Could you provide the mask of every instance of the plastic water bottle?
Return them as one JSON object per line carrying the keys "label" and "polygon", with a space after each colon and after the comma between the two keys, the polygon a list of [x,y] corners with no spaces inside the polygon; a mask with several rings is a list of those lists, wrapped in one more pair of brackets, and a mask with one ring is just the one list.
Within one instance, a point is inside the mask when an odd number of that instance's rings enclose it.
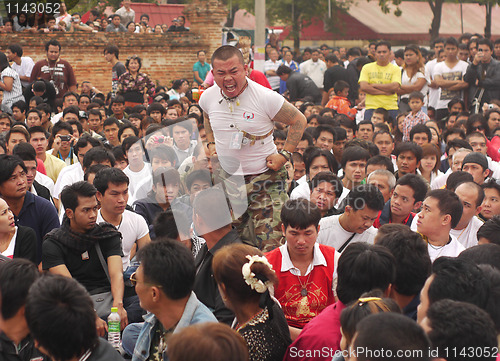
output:
{"label": "plastic water bottle", "polygon": [[118,352],[120,348],[120,325],[121,319],[118,313],[118,307],[112,307],[110,315],[108,317],[108,342],[115,348]]}

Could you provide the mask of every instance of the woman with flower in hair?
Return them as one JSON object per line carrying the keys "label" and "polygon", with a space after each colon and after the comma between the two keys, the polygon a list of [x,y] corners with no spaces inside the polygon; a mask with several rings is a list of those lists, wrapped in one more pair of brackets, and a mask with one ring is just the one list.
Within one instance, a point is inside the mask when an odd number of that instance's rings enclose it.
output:
{"label": "woman with flower in hair", "polygon": [[261,361],[282,360],[288,346],[291,342],[288,326],[282,310],[271,298],[269,290],[276,283],[277,279],[271,265],[258,249],[244,244],[234,244],[223,247],[215,254],[212,265],[213,273],[225,305],[234,312],[236,319],[232,327],[242,335],[248,346],[251,361]]}

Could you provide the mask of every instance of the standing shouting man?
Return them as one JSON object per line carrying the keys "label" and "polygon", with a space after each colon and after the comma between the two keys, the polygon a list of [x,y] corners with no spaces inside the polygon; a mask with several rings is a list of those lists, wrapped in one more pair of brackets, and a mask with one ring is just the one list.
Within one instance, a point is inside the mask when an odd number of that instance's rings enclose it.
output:
{"label": "standing shouting man", "polygon": [[[248,209],[235,223],[244,242],[257,247],[266,252],[280,246],[281,232],[279,215],[283,204],[287,199],[285,181],[287,176],[284,165],[290,158],[301,138],[306,125],[306,118],[294,106],[284,100],[282,96],[252,81],[246,77],[247,66],[240,51],[236,47],[226,45],[219,48],[212,54],[212,64],[214,79],[216,85],[205,91],[200,100],[200,105],[204,111],[205,127],[210,154],[218,154],[221,166],[226,173],[244,176],[248,199]],[[288,134],[283,150],[278,153],[272,137],[275,120],[288,126]]]}

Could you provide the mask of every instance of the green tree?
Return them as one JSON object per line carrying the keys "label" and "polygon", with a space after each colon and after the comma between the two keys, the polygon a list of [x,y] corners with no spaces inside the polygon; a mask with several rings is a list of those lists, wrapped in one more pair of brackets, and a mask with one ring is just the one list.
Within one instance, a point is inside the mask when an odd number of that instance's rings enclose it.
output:
{"label": "green tree", "polygon": [[[280,24],[291,25],[291,37],[293,38],[295,51],[298,52],[300,48],[300,35],[303,28],[309,25],[314,21],[318,19],[323,19],[326,25],[329,30],[333,29],[335,24],[334,20],[327,17],[329,0],[266,0],[266,14],[267,18],[271,24],[282,23]],[[254,12],[255,0],[232,0],[233,8],[236,4],[240,9],[245,9]],[[338,2],[335,0],[331,0],[332,13],[347,9],[353,0],[349,0],[342,2]],[[230,0],[224,0],[227,5]]]}

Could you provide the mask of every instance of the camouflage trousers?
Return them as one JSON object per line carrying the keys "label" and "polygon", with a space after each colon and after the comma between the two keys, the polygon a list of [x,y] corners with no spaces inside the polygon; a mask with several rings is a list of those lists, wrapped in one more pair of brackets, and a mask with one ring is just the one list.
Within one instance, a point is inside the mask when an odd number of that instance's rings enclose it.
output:
{"label": "camouflage trousers", "polygon": [[[244,176],[244,185],[240,185],[240,188],[245,187],[240,192],[246,192],[248,205],[245,212],[237,218],[233,216],[233,224],[244,243],[258,248],[264,252],[270,251],[284,244],[281,227],[281,209],[283,205],[288,199],[286,188],[287,170],[283,167],[277,171],[268,170],[260,175],[254,175]],[[225,184],[225,191],[228,193],[238,192]]]}

